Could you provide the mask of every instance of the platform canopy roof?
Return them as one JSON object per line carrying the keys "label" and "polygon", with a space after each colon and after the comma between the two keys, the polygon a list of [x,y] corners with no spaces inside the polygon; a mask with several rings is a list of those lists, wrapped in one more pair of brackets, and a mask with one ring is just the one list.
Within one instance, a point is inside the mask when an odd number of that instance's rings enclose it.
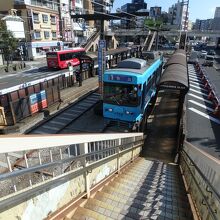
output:
{"label": "platform canopy roof", "polygon": [[178,64],[182,65],[186,67],[187,65],[187,60],[185,51],[181,49],[177,50],[176,51],[164,66],[164,68],[168,67],[170,65],[174,64]]}
{"label": "platform canopy roof", "polygon": [[186,54],[184,50],[177,50],[174,54],[168,61],[165,65],[165,69],[160,81],[159,85],[159,89],[164,89],[179,90],[186,94],[188,92],[189,88],[188,70],[187,65],[186,58]]}

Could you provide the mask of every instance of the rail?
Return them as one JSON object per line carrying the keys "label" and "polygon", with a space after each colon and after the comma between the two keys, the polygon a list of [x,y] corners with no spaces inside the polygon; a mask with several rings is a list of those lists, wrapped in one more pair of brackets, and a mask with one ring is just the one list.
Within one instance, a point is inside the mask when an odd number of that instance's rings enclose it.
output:
{"label": "rail", "polygon": [[203,68],[198,64],[197,65],[197,69],[201,75],[202,77],[203,82],[205,83],[205,87],[208,89],[209,93],[208,98],[212,101],[215,106],[215,111],[213,113],[218,116],[220,117],[220,94],[218,92],[216,87],[211,80],[210,80],[208,75],[205,69]]}
{"label": "rail", "polygon": [[[43,214],[41,219],[45,218],[48,214],[60,208],[79,196],[85,196],[89,197],[91,189],[101,182],[107,177],[120,172],[120,169],[126,164],[133,161],[140,153],[143,143],[143,133],[115,133],[115,134],[57,135],[36,136],[32,135],[15,137],[1,137],[0,142],[1,147],[0,152],[1,160],[8,164],[9,172],[0,174],[0,191],[1,195],[0,204],[0,211],[7,216],[9,210],[13,210],[17,205],[21,208],[23,213],[28,212],[26,207],[34,197],[39,203],[34,205],[33,209],[40,209],[44,203],[47,208],[46,210],[41,210]],[[24,159],[24,163],[18,170],[12,170],[10,160],[13,154],[23,154]],[[34,155],[28,156],[28,152],[35,150]],[[49,195],[53,198],[50,205],[48,199]],[[54,208],[54,202],[56,207]]]}
{"label": "rail", "polygon": [[188,186],[188,190],[191,195],[194,202],[199,212],[203,219],[215,219],[215,220],[219,219],[220,213],[220,190],[219,186],[220,182],[220,161],[194,146],[186,141],[185,140],[183,147],[181,161],[180,163]]}

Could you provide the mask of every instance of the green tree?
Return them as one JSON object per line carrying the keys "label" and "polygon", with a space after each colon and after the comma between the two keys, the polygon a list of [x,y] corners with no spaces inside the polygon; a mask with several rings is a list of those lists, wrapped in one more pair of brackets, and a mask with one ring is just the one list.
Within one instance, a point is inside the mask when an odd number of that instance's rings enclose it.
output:
{"label": "green tree", "polygon": [[150,18],[146,18],[144,22],[144,25],[149,29],[153,30],[157,30],[162,27],[163,23],[162,19],[159,19],[159,18],[155,20],[155,19]]}
{"label": "green tree", "polygon": [[16,39],[11,31],[7,30],[7,26],[6,26],[5,22],[0,20],[0,47],[3,51],[5,60],[6,60],[7,64],[7,69],[8,71],[9,63],[10,59],[15,50],[16,50],[18,43],[17,39]]}

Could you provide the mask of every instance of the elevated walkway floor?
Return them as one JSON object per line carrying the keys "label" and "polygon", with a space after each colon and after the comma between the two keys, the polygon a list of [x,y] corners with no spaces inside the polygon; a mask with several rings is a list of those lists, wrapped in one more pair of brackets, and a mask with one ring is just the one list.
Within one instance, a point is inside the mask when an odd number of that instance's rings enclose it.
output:
{"label": "elevated walkway floor", "polygon": [[178,99],[175,95],[164,92],[160,92],[157,99],[153,114],[149,119],[147,136],[141,156],[124,170],[116,177],[88,199],[84,205],[78,207],[74,213],[68,215],[63,219],[118,219],[139,219],[188,220],[193,219],[193,217],[186,192],[180,170],[178,165],[174,163],[176,143],[177,126],[178,122],[177,117],[178,103]]}
{"label": "elevated walkway floor", "polygon": [[147,136],[142,152],[142,156],[151,159],[161,160],[165,162],[174,162],[175,157],[177,129],[178,121],[178,111],[179,103],[178,94],[171,93],[162,91],[157,94],[158,95],[153,112],[148,118],[147,125]]}

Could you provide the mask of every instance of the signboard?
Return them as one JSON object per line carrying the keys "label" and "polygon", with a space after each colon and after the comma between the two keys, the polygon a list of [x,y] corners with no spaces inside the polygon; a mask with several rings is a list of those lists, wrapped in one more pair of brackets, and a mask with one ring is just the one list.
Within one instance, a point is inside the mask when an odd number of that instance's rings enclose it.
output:
{"label": "signboard", "polygon": [[32,114],[38,112],[39,110],[38,105],[37,94],[35,93],[31,95],[30,95],[29,99],[30,103],[30,109]]}
{"label": "signboard", "polygon": [[14,21],[9,20],[11,21],[6,21],[7,30],[10,30],[13,34],[15,38],[20,39],[25,38],[24,23],[23,21],[19,21],[13,20]]}
{"label": "signboard", "polygon": [[37,112],[42,109],[46,108],[47,107],[46,92],[47,91],[43,90],[38,93],[31,94],[29,98],[30,106],[31,113],[33,114]]}
{"label": "signboard", "polygon": [[106,64],[106,42],[105,40],[101,40],[99,41],[98,54],[98,68],[99,84],[99,91],[102,97],[103,91],[103,75],[105,70]]}
{"label": "signboard", "polygon": [[116,81],[128,82],[132,82],[132,77],[130,76],[116,75],[110,75],[109,78],[109,80]]}

